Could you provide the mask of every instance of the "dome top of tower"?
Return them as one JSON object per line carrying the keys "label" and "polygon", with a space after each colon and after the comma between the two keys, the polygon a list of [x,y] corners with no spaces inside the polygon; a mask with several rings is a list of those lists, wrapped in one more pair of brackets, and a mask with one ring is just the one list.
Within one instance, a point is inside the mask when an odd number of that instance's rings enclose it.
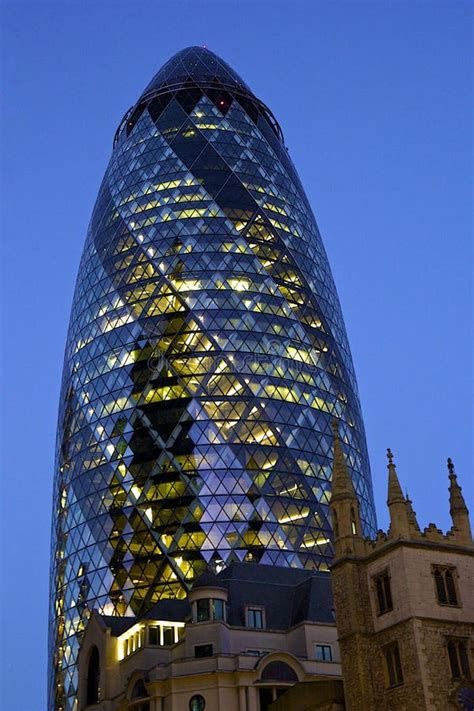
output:
{"label": "dome top of tower", "polygon": [[233,89],[252,94],[251,90],[238,74],[222,59],[205,47],[194,46],[183,49],[173,56],[156,74],[143,92],[142,97],[171,88],[175,89],[182,85],[187,85],[191,82],[198,84],[217,83]]}

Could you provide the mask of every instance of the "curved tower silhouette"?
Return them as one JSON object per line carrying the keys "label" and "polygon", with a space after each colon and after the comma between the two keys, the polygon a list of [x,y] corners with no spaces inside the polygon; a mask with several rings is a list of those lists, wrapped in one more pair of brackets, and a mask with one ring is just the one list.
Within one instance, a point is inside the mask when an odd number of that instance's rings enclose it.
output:
{"label": "curved tower silhouette", "polygon": [[314,217],[273,114],[226,63],[205,48],[191,47],[177,54],[159,71],[117,129],[112,155],[95,205],[80,266],[68,334],[59,415],[57,463],[54,491],[51,591],[51,707],[72,711],[76,685],[75,668],[81,633],[92,608],[113,615],[139,615],[163,597],[185,597],[193,579],[209,566],[219,569],[234,560],[287,566],[327,569],[331,554],[328,502],[331,480],[332,419],[339,419],[342,444],[360,502],[361,515],[367,534],[375,533],[375,517],[365,436],[350,352],[333,279]]}

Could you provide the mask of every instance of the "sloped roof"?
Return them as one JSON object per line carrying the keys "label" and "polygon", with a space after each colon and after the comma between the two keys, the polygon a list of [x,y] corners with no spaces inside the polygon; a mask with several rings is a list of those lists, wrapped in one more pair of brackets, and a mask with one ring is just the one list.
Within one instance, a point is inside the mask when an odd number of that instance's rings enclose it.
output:
{"label": "sloped roof", "polygon": [[[246,626],[245,612],[247,606],[265,607],[266,629],[286,630],[303,621],[335,624],[330,574],[323,572],[246,563],[234,563],[216,575],[211,570],[204,573],[195,583],[195,588],[210,587],[220,587],[228,590],[228,623],[232,626]],[[110,628],[113,635],[117,637],[141,620],[187,621],[191,615],[191,607],[186,600],[163,599],[155,604],[147,613],[139,617],[120,617],[102,616],[104,623]]]}

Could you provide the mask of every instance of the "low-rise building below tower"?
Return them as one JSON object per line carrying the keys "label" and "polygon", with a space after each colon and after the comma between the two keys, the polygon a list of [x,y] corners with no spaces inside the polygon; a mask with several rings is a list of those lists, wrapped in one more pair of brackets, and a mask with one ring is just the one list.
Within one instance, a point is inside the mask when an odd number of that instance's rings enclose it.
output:
{"label": "low-rise building below tower", "polygon": [[296,694],[296,704],[305,698],[311,698],[311,708],[323,711],[342,711],[344,707],[339,654],[329,574],[244,563],[235,563],[218,574],[207,572],[197,580],[187,600],[161,600],[144,616],[137,619],[102,616],[94,611],[89,621],[79,656],[79,709],[102,711],[271,711],[289,706],[277,706],[290,693]]}

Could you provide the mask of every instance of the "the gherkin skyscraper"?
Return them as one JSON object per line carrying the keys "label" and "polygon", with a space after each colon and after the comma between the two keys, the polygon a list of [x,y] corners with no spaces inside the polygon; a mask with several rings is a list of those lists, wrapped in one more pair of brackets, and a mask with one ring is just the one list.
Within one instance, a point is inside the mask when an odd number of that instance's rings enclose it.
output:
{"label": "the gherkin skyscraper", "polygon": [[159,71],[117,129],[111,158],[95,205],[80,266],[68,334],[60,406],[53,511],[50,644],[51,648],[50,709],[75,710],[76,662],[81,632],[93,607],[106,614],[138,615],[163,597],[185,597],[191,581],[209,565],[219,568],[235,560],[286,566],[326,569],[331,553],[328,499],[331,483],[332,419],[339,418],[341,436],[360,502],[366,533],[374,534],[375,518],[365,437],[353,368],[336,290],[314,217],[273,115],[229,66],[206,48],[191,47],[177,54]]}

